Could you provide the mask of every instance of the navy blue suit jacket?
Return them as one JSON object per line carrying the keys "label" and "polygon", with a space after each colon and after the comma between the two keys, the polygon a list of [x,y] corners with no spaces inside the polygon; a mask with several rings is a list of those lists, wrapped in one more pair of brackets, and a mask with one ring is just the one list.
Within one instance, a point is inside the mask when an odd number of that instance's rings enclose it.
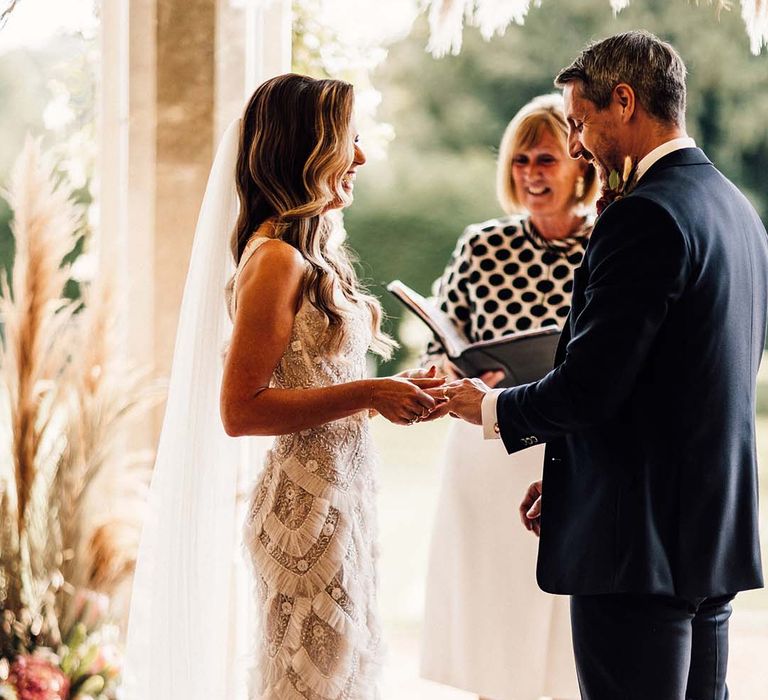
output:
{"label": "navy blue suit jacket", "polygon": [[697,148],[675,151],[655,163],[628,196],[611,204],[598,219],[582,265],[575,273],[572,307],[555,359],[555,369],[540,381],[506,390],[498,396],[497,413],[501,438],[510,454],[538,442],[547,442],[543,481],[543,507],[537,576],[541,588],[552,593],[589,594],[624,592],[664,594],[691,598],[732,593],[762,585],[758,529],[758,494],[754,416],[756,376],[765,340],[768,290],[768,242],[764,226],[747,200]]}

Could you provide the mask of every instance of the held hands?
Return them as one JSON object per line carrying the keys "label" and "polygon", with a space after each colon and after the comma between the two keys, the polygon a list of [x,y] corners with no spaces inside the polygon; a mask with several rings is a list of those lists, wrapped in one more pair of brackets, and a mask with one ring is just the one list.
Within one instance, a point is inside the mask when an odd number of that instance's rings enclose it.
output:
{"label": "held hands", "polygon": [[373,380],[373,386],[371,396],[371,409],[379,413],[388,420],[399,425],[410,425],[427,417],[443,399],[429,394],[445,383],[445,377],[436,376],[436,366],[425,369],[407,370],[392,377]]}
{"label": "held hands", "polygon": [[482,424],[481,408],[482,398],[488,390],[496,386],[505,376],[504,371],[491,371],[483,373],[479,379],[461,379],[459,370],[446,358],[443,368],[447,376],[452,380],[450,384],[445,384],[446,376],[437,376],[437,368],[434,364],[428,369],[413,369],[404,371],[390,378],[375,380],[371,401],[371,411],[380,413],[391,422],[404,425],[435,420],[448,414],[475,424]]}
{"label": "held hands", "polygon": [[448,400],[445,405],[441,406],[434,412],[444,416],[446,412],[453,417],[459,418],[476,425],[482,425],[482,402],[486,393],[506,376],[500,371],[483,373],[482,377],[487,378],[491,384],[486,383],[482,378],[460,379],[438,389],[428,391],[433,397],[439,393]]}
{"label": "held hands", "polygon": [[482,423],[481,406],[483,397],[488,390],[494,387],[505,378],[504,371],[489,371],[482,374],[479,378],[472,379],[462,378],[460,370],[447,359],[443,362],[443,370],[451,380],[450,384],[426,391],[440,402],[424,421],[433,421],[448,414],[455,418],[459,418],[478,425]]}
{"label": "held hands", "polygon": [[538,537],[540,536],[540,522],[542,495],[542,481],[540,480],[531,484],[519,508],[520,515],[523,526],[528,530],[532,532]]}

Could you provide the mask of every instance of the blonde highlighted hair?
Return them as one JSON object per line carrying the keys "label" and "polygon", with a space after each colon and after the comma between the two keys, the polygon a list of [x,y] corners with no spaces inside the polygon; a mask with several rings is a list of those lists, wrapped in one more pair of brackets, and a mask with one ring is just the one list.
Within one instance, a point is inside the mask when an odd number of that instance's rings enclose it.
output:
{"label": "blonde highlighted hair", "polygon": [[[497,198],[504,211],[509,214],[521,212],[522,206],[516,192],[512,171],[513,159],[518,152],[529,149],[538,144],[544,134],[548,133],[555,137],[562,149],[565,157],[569,157],[567,140],[568,128],[564,113],[563,97],[559,92],[536,97],[522,107],[512,119],[506,128],[500,144],[497,166]],[[590,205],[596,197],[599,185],[594,167],[590,163],[583,174],[584,180],[583,193],[578,198],[574,192],[574,207],[579,204]]]}
{"label": "blonde highlighted hair", "polygon": [[274,236],[295,247],[309,264],[303,290],[312,304],[322,311],[327,320],[327,346],[330,354],[337,354],[348,341],[347,311],[335,295],[336,288],[351,305],[364,305],[370,312],[372,339],[371,350],[388,359],[396,343],[381,330],[382,311],[378,300],[366,292],[357,279],[350,253],[343,242],[345,236],[340,218],[333,210],[352,202],[342,186],[342,180],[354,160],[354,142],[351,121],[354,97],[352,84],[336,80],[319,80],[297,74],[287,74],[270,79],[256,89],[243,115],[236,176],[240,210],[230,247],[237,265],[248,241],[267,219],[274,224]]}

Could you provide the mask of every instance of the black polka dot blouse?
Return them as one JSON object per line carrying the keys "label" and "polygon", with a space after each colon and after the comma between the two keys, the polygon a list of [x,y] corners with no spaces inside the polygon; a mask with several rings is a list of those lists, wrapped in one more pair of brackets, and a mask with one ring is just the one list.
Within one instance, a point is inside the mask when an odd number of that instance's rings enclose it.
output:
{"label": "black polka dot blouse", "polygon": [[[435,284],[435,294],[441,308],[470,342],[495,339],[515,332],[552,325],[562,326],[569,312],[574,270],[581,264],[594,221],[592,217],[586,218],[581,228],[572,237],[556,240],[545,240],[536,230],[527,217],[516,216],[494,219],[467,227],[460,239],[443,275]],[[428,346],[426,360],[434,359],[443,352],[434,339]]]}

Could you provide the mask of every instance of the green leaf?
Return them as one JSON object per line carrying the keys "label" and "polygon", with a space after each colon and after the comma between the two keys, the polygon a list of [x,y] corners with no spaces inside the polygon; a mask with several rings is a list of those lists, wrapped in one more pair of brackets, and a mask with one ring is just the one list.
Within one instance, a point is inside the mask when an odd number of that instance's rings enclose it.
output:
{"label": "green leaf", "polygon": [[103,677],[99,675],[94,675],[90,677],[80,686],[77,697],[84,696],[90,696],[95,697],[101,693],[105,686],[105,681]]}
{"label": "green leaf", "polygon": [[87,672],[89,668],[91,668],[99,653],[99,647],[96,645],[92,645],[80,660],[75,673],[75,678],[79,677]]}
{"label": "green leaf", "polygon": [[87,640],[87,630],[84,624],[81,621],[74,626],[69,638],[67,641],[67,645],[73,650],[78,650],[81,645]]}
{"label": "green leaf", "polygon": [[67,677],[71,678],[78,665],[79,659],[77,654],[71,650],[67,650],[60,663],[60,667],[62,671]]}

